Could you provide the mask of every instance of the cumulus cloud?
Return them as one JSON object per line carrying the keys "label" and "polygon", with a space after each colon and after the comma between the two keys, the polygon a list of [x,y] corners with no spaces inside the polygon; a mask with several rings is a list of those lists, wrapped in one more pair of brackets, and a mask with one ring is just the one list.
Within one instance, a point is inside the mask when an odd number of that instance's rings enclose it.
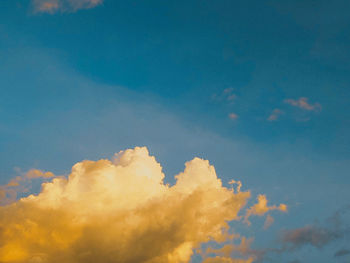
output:
{"label": "cumulus cloud", "polygon": [[267,119],[269,121],[274,121],[278,120],[280,116],[284,113],[283,111],[277,108],[275,109],[274,109]]}
{"label": "cumulus cloud", "polygon": [[35,12],[52,13],[59,11],[65,12],[70,11],[76,11],[80,9],[87,9],[96,7],[98,5],[102,4],[103,0],[32,0],[32,2]]}
{"label": "cumulus cloud", "polygon": [[304,97],[300,97],[300,98],[296,100],[292,99],[288,99],[284,100],[285,103],[298,108],[308,111],[312,111],[317,112],[321,111],[322,107],[321,104],[317,103],[311,104],[310,102],[309,104],[308,98]]}
{"label": "cumulus cloud", "polygon": [[[160,165],[144,146],[119,152],[112,160],[103,159],[96,161],[85,160],[74,165],[69,176],[54,177],[51,173],[45,173],[34,170],[27,174],[26,178],[53,177],[52,181],[43,183],[41,192],[36,195],[30,195],[10,204],[0,206],[0,262],[18,263],[37,262],[47,263],[112,262],[130,263],[134,262],[163,263],[189,262],[194,250],[209,241],[224,242],[232,238],[228,222],[242,219],[238,214],[245,206],[251,192],[240,190],[241,182],[235,190],[224,187],[217,176],[214,168],[208,161],[196,158],[185,164],[185,171],[175,176],[177,182],[171,186],[163,183],[164,175]],[[252,262],[252,258],[245,259],[224,257],[207,258],[204,262]],[[245,243],[241,243],[240,248],[242,250]]]}

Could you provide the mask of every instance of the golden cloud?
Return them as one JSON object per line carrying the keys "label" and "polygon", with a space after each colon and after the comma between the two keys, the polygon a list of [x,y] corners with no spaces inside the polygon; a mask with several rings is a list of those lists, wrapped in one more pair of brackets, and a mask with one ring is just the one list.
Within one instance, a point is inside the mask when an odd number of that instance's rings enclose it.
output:
{"label": "golden cloud", "polygon": [[[250,196],[250,191],[243,192],[226,188],[217,177],[214,167],[210,165],[208,161],[196,158],[186,163],[184,171],[176,176],[176,183],[172,186],[163,183],[164,175],[160,165],[144,146],[119,152],[112,160],[83,161],[74,165],[68,177],[55,177],[51,173],[31,172],[26,178],[53,177],[52,181],[43,183],[41,192],[37,195],[30,195],[12,203],[0,207],[0,262],[19,263],[91,263],[110,263],[114,262],[123,263],[139,262],[154,263],[174,263],[189,262],[194,250],[209,241],[223,242],[230,239],[228,222],[242,219],[238,214],[244,207]],[[204,262],[252,262],[252,258],[247,259],[217,258],[206,258]]]}
{"label": "golden cloud", "polygon": [[247,209],[245,217],[245,222],[249,224],[250,224],[248,218],[253,215],[261,216],[265,214],[270,211],[274,210],[278,210],[283,212],[287,212],[287,207],[285,204],[281,204],[278,206],[274,205],[272,206],[268,206],[268,201],[265,195],[259,195],[258,198],[258,203],[257,203],[248,209]]}

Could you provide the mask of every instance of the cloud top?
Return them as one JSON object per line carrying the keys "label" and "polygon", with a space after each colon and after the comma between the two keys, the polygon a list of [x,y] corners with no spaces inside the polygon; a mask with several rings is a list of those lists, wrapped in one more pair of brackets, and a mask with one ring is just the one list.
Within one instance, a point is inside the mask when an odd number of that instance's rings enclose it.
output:
{"label": "cloud top", "polygon": [[[58,262],[75,263],[102,262],[125,262],[189,262],[194,249],[211,240],[219,242],[225,241],[228,235],[229,221],[241,219],[237,214],[245,205],[251,192],[236,191],[223,187],[220,179],[217,178],[214,167],[210,165],[208,161],[196,158],[187,163],[184,171],[176,176],[176,184],[172,186],[163,183],[164,174],[160,165],[148,152],[146,147],[137,147],[116,154],[113,160],[83,161],[74,165],[69,177],[53,177],[52,181],[43,184],[41,192],[37,195],[31,195],[11,204],[0,207],[0,262],[26,263],[31,262],[54,263]],[[33,171],[26,176],[30,178],[43,177],[52,177],[52,174]]]}

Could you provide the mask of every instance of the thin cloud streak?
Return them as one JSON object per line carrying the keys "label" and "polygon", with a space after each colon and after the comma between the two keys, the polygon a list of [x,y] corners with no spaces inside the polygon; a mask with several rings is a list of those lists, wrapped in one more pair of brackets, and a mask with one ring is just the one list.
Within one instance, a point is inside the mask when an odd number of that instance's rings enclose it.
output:
{"label": "thin cloud streak", "polygon": [[309,103],[309,99],[305,97],[300,97],[300,98],[296,100],[292,99],[285,99],[284,101],[285,103],[295,107],[299,108],[303,110],[310,111],[319,112],[323,109],[322,108],[321,104],[317,103],[317,102],[313,104]]}
{"label": "thin cloud streak", "polygon": [[282,114],[283,114],[285,113],[281,110],[277,108],[276,109],[275,108],[267,119],[269,121],[277,121]]}
{"label": "thin cloud streak", "polygon": [[74,12],[80,9],[88,9],[93,8],[103,3],[103,0],[32,0],[32,4],[35,12],[40,13],[48,13],[52,14],[58,12],[58,11],[65,12]]}
{"label": "thin cloud streak", "polygon": [[350,254],[350,250],[348,249],[340,249],[342,250],[338,250],[334,255],[336,257],[341,257],[347,255],[349,255]]}
{"label": "thin cloud streak", "polygon": [[343,221],[343,215],[349,211],[350,207],[346,206],[335,213],[327,220],[323,226],[316,224],[317,223],[304,226],[299,228],[288,230],[283,231],[280,241],[282,242],[284,247],[280,251],[282,252],[288,250],[295,250],[303,247],[309,245],[320,249],[332,242],[343,238],[349,235],[350,229]]}
{"label": "thin cloud streak", "polygon": [[229,119],[233,120],[237,120],[239,116],[238,115],[234,113],[231,113],[228,115]]}

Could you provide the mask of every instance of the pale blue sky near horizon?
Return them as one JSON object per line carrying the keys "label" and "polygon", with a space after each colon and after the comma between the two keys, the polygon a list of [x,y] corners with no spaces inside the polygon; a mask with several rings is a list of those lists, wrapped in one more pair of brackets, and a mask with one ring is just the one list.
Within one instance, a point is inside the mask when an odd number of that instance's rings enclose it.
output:
{"label": "pale blue sky near horizon", "polygon": [[[255,228],[241,230],[256,235],[256,248],[273,245],[282,229],[302,227],[316,221],[323,222],[339,209],[350,204],[350,168],[350,28],[350,1],[282,1],[196,1],[119,1],[105,0],[102,5],[73,12],[34,13],[29,0],[3,0],[0,4],[0,184],[4,184],[16,174],[15,166],[24,171],[35,168],[61,173],[68,173],[73,164],[84,159],[110,158],[115,152],[137,146],[147,146],[163,167],[169,183],[173,182],[173,176],[183,170],[184,163],[197,156],[207,159],[213,164],[225,184],[231,179],[242,180],[244,188],[251,189],[254,194],[265,193],[271,203],[287,203],[290,209],[287,215],[276,213],[274,226],[265,231]],[[322,250],[310,246],[280,255],[273,254],[269,262],[346,262],[350,256],[333,257],[339,249],[348,249],[349,236],[326,245]]]}

